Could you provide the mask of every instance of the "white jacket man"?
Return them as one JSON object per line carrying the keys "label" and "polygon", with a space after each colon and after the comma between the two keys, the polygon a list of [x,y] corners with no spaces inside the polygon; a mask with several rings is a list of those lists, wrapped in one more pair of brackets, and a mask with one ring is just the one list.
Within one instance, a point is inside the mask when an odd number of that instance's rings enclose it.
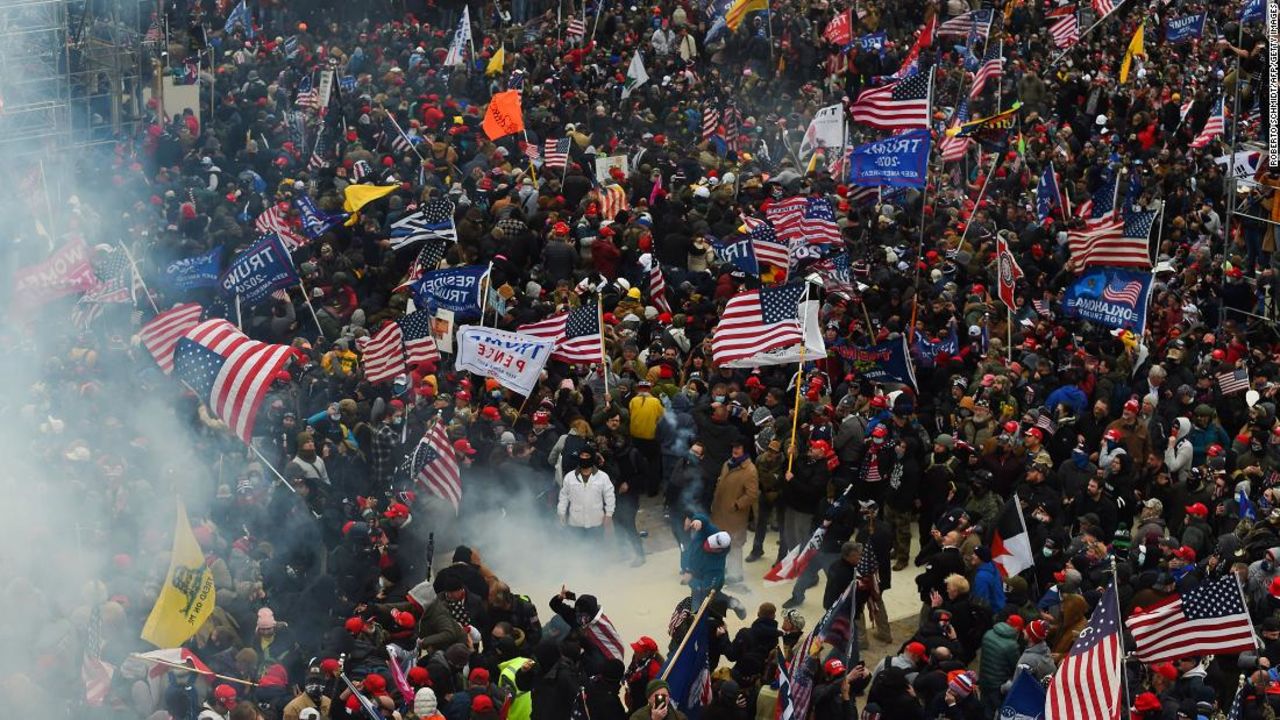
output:
{"label": "white jacket man", "polygon": [[578,468],[564,476],[558,499],[557,515],[563,525],[582,530],[590,530],[604,525],[607,531],[612,529],[612,518],[615,508],[615,497],[613,485],[608,475],[595,467],[595,451],[585,448],[578,456]]}

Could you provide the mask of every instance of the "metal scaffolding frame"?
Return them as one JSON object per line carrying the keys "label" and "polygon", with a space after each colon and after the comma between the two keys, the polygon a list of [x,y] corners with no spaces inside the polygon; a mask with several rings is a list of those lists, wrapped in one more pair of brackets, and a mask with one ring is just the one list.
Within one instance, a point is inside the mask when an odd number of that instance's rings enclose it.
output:
{"label": "metal scaffolding frame", "polygon": [[68,147],[71,137],[70,104],[71,100],[66,7],[66,0],[10,0],[0,4],[0,137],[0,155],[11,158],[45,151],[51,147]]}
{"label": "metal scaffolding frame", "polygon": [[73,145],[81,147],[112,142],[119,137],[131,135],[144,112],[142,93],[152,60],[162,48],[162,43],[145,43],[145,33],[157,8],[156,0],[67,0],[69,79],[71,98],[69,111]]}

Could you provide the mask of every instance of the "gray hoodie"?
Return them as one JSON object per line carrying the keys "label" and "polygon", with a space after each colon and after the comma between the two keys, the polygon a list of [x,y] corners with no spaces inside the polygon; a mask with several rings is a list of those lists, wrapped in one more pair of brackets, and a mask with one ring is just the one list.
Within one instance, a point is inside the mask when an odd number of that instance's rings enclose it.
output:
{"label": "gray hoodie", "polygon": [[1180,417],[1175,420],[1177,433],[1175,442],[1169,444],[1165,452],[1165,463],[1175,481],[1184,481],[1191,468],[1193,453],[1192,443],[1187,439],[1192,427],[1191,421],[1186,418]]}

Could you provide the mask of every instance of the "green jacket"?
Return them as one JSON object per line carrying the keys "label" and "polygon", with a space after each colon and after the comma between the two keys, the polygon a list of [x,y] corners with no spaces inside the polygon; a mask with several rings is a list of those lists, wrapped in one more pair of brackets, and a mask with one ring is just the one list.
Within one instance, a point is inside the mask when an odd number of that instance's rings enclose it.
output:
{"label": "green jacket", "polygon": [[979,687],[983,693],[998,693],[1001,685],[1013,677],[1021,651],[1018,639],[1018,632],[1011,626],[1004,622],[999,622],[983,635],[982,639],[979,672]]}

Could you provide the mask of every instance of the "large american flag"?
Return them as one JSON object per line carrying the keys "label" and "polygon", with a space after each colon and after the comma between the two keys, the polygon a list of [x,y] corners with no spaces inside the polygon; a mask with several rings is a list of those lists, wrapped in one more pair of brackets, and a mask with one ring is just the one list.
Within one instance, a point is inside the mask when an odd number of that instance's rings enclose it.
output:
{"label": "large american flag", "polygon": [[1216,580],[1206,581],[1194,589],[1167,599],[1158,605],[1134,612],[1125,623],[1133,637],[1139,658],[1145,663],[1170,661],[1194,655],[1226,655],[1254,649],[1256,640],[1251,619],[1245,603],[1235,574],[1229,573]]}
{"label": "large american flag", "polygon": [[709,107],[705,107],[702,112],[701,121],[701,137],[704,142],[717,134],[720,123],[720,112],[717,108]]}
{"label": "large american flag", "polygon": [[543,152],[544,162],[545,167],[550,168],[561,168],[565,167],[568,161],[570,146],[570,141],[567,137],[558,139],[549,139],[545,140]]}
{"label": "large american flag", "polygon": [[1104,18],[1114,12],[1116,5],[1112,0],[1092,0],[1092,6],[1099,19]]}
{"label": "large american flag", "polygon": [[376,334],[360,345],[366,380],[372,383],[393,379],[417,363],[440,361],[440,356],[430,327],[431,317],[428,311],[420,310],[408,314],[399,320],[386,325]]}
{"label": "large american flag", "polygon": [[1004,43],[1001,41],[995,46],[988,47],[981,64],[974,77],[973,83],[969,92],[969,98],[976,98],[982,93],[988,80],[992,78],[1000,78],[1002,74],[1004,61],[1002,49]]}
{"label": "large american flag", "polygon": [[1110,584],[1103,594],[1085,627],[1074,642],[1068,655],[1058,667],[1048,688],[1045,707],[1045,720],[1114,720],[1119,717],[1121,698],[1121,664],[1123,655],[1118,600],[1114,584]]}
{"label": "large american flag", "polygon": [[177,305],[153,318],[142,327],[139,333],[140,340],[165,374],[171,373],[174,366],[174,352],[179,341],[193,328],[199,323],[203,308],[197,303],[187,303]]}
{"label": "large american flag", "polygon": [[977,35],[985,40],[988,36],[994,15],[992,10],[988,8],[967,12],[942,22],[937,28],[934,37],[953,36],[968,36],[973,30]]}
{"label": "large american flag", "polygon": [[601,203],[601,219],[613,221],[619,212],[630,209],[625,189],[617,184],[613,184],[600,190]]}
{"label": "large american flag", "polygon": [[446,432],[444,423],[438,419],[425,434],[409,457],[411,477],[424,486],[428,492],[449,502],[458,511],[462,495],[460,471],[453,449]]}
{"label": "large american flag", "polygon": [[587,364],[602,361],[602,339],[598,306],[594,302],[565,313],[561,313],[535,323],[519,326],[517,332],[545,339],[553,339],[556,344],[551,357],[568,363]]}
{"label": "large american flag", "polygon": [[804,339],[798,311],[805,289],[804,284],[790,284],[774,288],[764,288],[740,294],[730,299],[715,330],[712,340],[713,361],[719,365],[738,360],[746,360],[758,354],[774,349],[802,343]]}
{"label": "large american flag", "polygon": [[312,79],[309,75],[303,77],[297,87],[297,94],[295,100],[297,106],[315,110],[319,110],[319,96],[318,92],[313,85]]}
{"label": "large american flag", "polygon": [[287,203],[273,203],[262,212],[255,221],[254,226],[256,232],[260,235],[276,234],[281,238],[287,250],[292,251],[306,244],[307,239],[295,232],[287,217]]}
{"label": "large american flag", "polygon": [[649,296],[653,304],[660,312],[671,313],[671,307],[666,297],[666,286],[660,265],[656,258],[651,259],[648,273],[649,277]]}
{"label": "large american flag", "polygon": [[1223,133],[1225,125],[1225,97],[1220,97],[1214,110],[1199,133],[1192,141],[1190,145],[1193,148],[1202,148],[1206,146],[1215,138]]}
{"label": "large american flag", "polygon": [[195,391],[202,401],[247,445],[251,440],[258,410],[275,379],[297,352],[292,347],[265,343],[250,339],[224,319],[212,319],[200,323],[178,342],[174,357],[174,373]]}
{"label": "large american flag", "polygon": [[1240,369],[1230,370],[1216,374],[1216,381],[1223,395],[1230,395],[1248,389],[1250,381],[1249,371],[1240,367]]}
{"label": "large american flag", "polygon": [[784,242],[789,245],[797,242],[811,244],[840,243],[842,240],[839,226],[835,219],[835,213],[830,201],[825,198],[809,197],[805,201],[799,216],[786,215],[783,221],[772,221],[779,241]]}
{"label": "large american flag", "polygon": [[1095,222],[1087,222],[1084,230],[1068,232],[1068,244],[1071,255],[1069,266],[1073,269],[1094,265],[1125,267],[1150,267],[1150,261],[1148,245],[1150,232],[1156,213],[1152,211],[1127,212],[1122,220],[1111,214]]}
{"label": "large american flag", "polygon": [[625,646],[617,629],[610,619],[601,611],[597,612],[596,616],[586,623],[582,629],[583,634],[591,644],[601,651],[609,659],[616,659],[620,661],[625,660]]}
{"label": "large american flag", "polygon": [[932,67],[928,73],[919,73],[893,83],[863,91],[850,109],[850,118],[854,121],[887,130],[907,130],[928,127],[930,118],[931,90],[933,72]]}
{"label": "large american flag", "polygon": [[1056,48],[1067,48],[1078,42],[1080,38],[1079,22],[1076,13],[1072,13],[1051,19],[1049,30]]}

